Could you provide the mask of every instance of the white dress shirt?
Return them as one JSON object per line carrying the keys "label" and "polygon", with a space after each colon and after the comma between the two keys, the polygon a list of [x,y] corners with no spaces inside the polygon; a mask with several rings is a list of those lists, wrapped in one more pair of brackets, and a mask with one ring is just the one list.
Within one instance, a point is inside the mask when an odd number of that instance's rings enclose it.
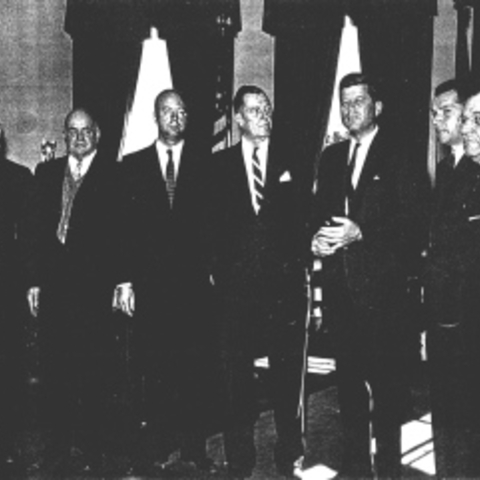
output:
{"label": "white dress shirt", "polygon": [[84,156],[80,162],[77,158],[71,155],[68,156],[68,160],[69,168],[73,178],[76,180],[83,177],[87,172],[97,152],[96,150],[85,157]]}
{"label": "white dress shirt", "polygon": [[[360,146],[358,147],[356,159],[355,168],[352,174],[352,185],[356,188],[358,184],[368,152],[373,141],[378,131],[377,125],[374,130],[363,137],[360,141]],[[355,146],[358,143],[356,139],[352,138],[350,139],[349,158],[349,162],[352,157]]]}
{"label": "white dress shirt", "polygon": [[252,160],[254,149],[258,147],[257,154],[260,164],[260,168],[264,184],[265,184],[266,180],[267,165],[269,141],[270,140],[266,139],[257,145],[250,141],[246,138],[242,136],[241,145],[249,186],[252,205],[257,214],[260,208],[258,204],[255,192],[253,170],[253,162]]}
{"label": "white dress shirt", "polygon": [[166,173],[167,165],[169,157],[168,154],[168,150],[172,150],[172,158],[174,165],[174,176],[175,180],[177,179],[184,142],[183,140],[172,146],[167,145],[159,140],[155,143],[162,173],[165,180],[166,178]]}
{"label": "white dress shirt", "polygon": [[452,153],[454,156],[455,162],[454,166],[456,167],[463,156],[464,154],[464,149],[463,144],[459,144],[461,145],[453,145],[452,148]]}

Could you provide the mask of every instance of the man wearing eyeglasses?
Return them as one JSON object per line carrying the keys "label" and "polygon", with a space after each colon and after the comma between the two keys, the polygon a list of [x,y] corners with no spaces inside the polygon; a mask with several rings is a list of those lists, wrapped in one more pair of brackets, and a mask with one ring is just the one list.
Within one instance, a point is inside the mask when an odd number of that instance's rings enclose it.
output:
{"label": "man wearing eyeglasses", "polygon": [[224,443],[230,478],[246,478],[251,475],[256,463],[254,439],[254,425],[259,413],[254,366],[255,358],[268,356],[269,366],[266,380],[275,418],[277,437],[274,453],[274,458],[278,473],[290,478],[303,455],[300,402],[302,394],[302,354],[305,337],[306,299],[304,287],[306,258],[308,254],[308,244],[305,233],[305,213],[298,176],[296,172],[295,152],[283,150],[272,137],[272,105],[266,93],[256,86],[243,86],[237,91],[233,102],[235,118],[241,134],[241,140],[238,144],[215,155],[212,164],[211,209],[213,230],[214,260],[214,280],[221,298],[220,329],[224,377],[226,414],[224,430]]}
{"label": "man wearing eyeglasses", "polygon": [[[114,173],[114,163],[103,157],[98,148],[101,135],[99,126],[86,110],[76,108],[66,116],[64,131],[67,155],[62,158],[39,164],[35,173],[35,191],[31,208],[31,243],[29,304],[31,313],[39,319],[41,359],[45,395],[43,401],[41,415],[52,435],[46,461],[47,468],[59,469],[61,475],[74,474],[79,469],[91,472],[101,470],[106,439],[107,404],[112,373],[109,368],[114,350],[114,334],[111,321],[114,265],[110,263],[113,241],[110,221],[113,209],[111,189]],[[78,448],[84,454],[80,463],[78,457],[71,457],[72,447]]]}

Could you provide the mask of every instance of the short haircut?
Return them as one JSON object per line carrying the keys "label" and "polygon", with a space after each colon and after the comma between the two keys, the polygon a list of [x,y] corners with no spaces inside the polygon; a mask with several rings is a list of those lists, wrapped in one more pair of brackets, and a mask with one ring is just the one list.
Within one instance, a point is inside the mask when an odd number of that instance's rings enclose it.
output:
{"label": "short haircut", "polygon": [[186,109],[188,108],[186,102],[182,93],[177,89],[172,88],[170,89],[166,89],[161,91],[156,97],[154,102],[155,118],[157,118],[157,114],[158,106],[163,100],[163,99],[172,95],[179,97],[183,103]]}
{"label": "short haircut", "polygon": [[244,102],[244,97],[249,94],[256,95],[264,95],[268,99],[266,92],[261,88],[254,85],[242,85],[237,91],[234,97],[233,102],[233,109],[235,114],[238,113]]}
{"label": "short haircut", "polygon": [[366,86],[369,94],[373,101],[380,101],[381,99],[379,86],[378,82],[369,76],[359,72],[346,74],[341,80],[339,86],[339,90],[340,92],[345,89],[353,86],[362,85]]}
{"label": "short haircut", "polygon": [[469,89],[468,82],[459,80],[454,78],[445,81],[439,84],[434,90],[434,96],[437,97],[448,92],[452,91],[456,92],[458,98],[458,102],[462,104],[465,102],[469,95]]}
{"label": "short haircut", "polygon": [[465,101],[472,97],[479,95],[480,95],[480,85],[478,81],[478,79],[473,79],[473,78],[468,81],[464,91]]}

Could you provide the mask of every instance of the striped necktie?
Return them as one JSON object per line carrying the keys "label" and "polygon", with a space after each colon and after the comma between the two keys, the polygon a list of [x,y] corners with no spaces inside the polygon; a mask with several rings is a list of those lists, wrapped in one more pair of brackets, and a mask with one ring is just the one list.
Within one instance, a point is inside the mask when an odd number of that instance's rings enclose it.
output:
{"label": "striped necktie", "polygon": [[170,207],[173,207],[173,203],[175,190],[175,171],[173,159],[173,153],[171,149],[167,149],[168,159],[166,169],[166,187],[169,200],[170,204]]}
{"label": "striped necktie", "polygon": [[264,198],[264,181],[259,159],[258,156],[258,147],[255,147],[253,152],[252,159],[253,184],[254,188],[254,194],[255,202],[259,210],[261,206]]}

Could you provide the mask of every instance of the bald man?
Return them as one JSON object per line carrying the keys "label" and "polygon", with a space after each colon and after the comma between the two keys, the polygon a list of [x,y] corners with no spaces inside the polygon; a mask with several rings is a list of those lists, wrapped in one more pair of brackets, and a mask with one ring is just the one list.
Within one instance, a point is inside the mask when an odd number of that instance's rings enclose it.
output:
{"label": "bald man", "polygon": [[[90,113],[83,109],[75,109],[66,116],[64,132],[67,153],[64,157],[40,164],[35,173],[35,191],[33,204],[31,208],[33,227],[30,288],[28,295],[31,313],[39,318],[41,355],[45,388],[45,419],[52,434],[51,448],[48,460],[52,460],[62,475],[74,474],[76,469],[94,471],[101,469],[106,430],[108,391],[108,385],[111,378],[110,366],[114,349],[114,335],[111,324],[113,281],[113,268],[109,261],[113,243],[109,221],[112,217],[111,193],[115,164],[102,156],[98,149],[101,133],[98,125]],[[70,453],[74,446],[84,452],[83,461],[74,467]]]}

